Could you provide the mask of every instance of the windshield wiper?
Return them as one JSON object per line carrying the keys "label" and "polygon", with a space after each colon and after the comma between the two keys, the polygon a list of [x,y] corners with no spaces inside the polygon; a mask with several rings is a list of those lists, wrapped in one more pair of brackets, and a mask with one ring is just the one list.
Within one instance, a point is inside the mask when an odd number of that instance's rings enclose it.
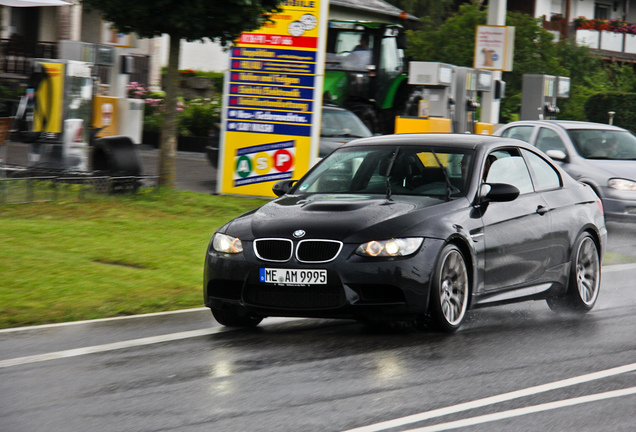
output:
{"label": "windshield wiper", "polygon": [[440,167],[446,183],[446,201],[449,201],[451,197],[452,191],[452,185],[449,177],[447,172],[445,168],[438,157],[435,151],[431,149],[431,151]]}
{"label": "windshield wiper", "polygon": [[400,150],[399,146],[394,152],[389,162],[385,176],[386,194],[386,198],[387,200],[391,200],[391,195],[390,174],[393,166]]}

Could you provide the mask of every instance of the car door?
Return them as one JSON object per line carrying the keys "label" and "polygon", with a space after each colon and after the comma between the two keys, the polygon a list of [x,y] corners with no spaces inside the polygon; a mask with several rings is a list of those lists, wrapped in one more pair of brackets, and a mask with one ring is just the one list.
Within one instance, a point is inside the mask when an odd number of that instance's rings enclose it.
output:
{"label": "car door", "polygon": [[499,290],[537,282],[543,278],[549,258],[552,239],[551,234],[551,222],[547,204],[541,195],[535,191],[527,165],[518,148],[499,149],[489,154],[486,160],[490,160],[490,166],[484,174],[484,182],[489,183],[504,183],[513,185],[520,190],[520,194],[515,200],[508,202],[488,202],[482,212],[482,219],[484,227],[485,263],[484,290],[489,291]]}
{"label": "car door", "polygon": [[563,188],[563,181],[559,172],[542,156],[531,151],[523,149],[522,153],[530,169],[535,191],[541,195],[547,204],[552,226],[552,246],[550,250],[550,256],[547,265],[547,269],[555,268],[569,261],[570,245],[569,233],[571,224],[572,207],[576,203],[569,192]]}

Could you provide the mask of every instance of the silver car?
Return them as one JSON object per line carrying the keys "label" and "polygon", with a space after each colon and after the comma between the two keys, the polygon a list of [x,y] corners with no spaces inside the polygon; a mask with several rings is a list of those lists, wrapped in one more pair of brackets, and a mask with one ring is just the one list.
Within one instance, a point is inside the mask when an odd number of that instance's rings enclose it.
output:
{"label": "silver car", "polygon": [[495,135],[519,139],[534,145],[560,164],[563,169],[575,179],[592,187],[603,202],[606,219],[636,221],[636,136],[629,131],[622,128],[606,124],[572,121],[548,120],[538,121],[520,121],[507,124],[495,132]]}
{"label": "silver car", "polygon": [[370,137],[372,133],[356,114],[346,109],[330,105],[324,105],[322,111],[321,130],[319,152],[319,157],[322,158],[344,144],[354,139]]}

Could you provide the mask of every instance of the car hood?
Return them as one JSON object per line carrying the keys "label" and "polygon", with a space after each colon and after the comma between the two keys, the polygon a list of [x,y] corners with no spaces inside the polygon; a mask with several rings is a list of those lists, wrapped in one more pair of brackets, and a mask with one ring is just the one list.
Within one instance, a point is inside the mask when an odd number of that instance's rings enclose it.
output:
{"label": "car hood", "polygon": [[636,160],[616,160],[594,159],[587,159],[586,162],[591,167],[598,171],[604,172],[606,178],[622,178],[636,181]]}
{"label": "car hood", "polygon": [[420,228],[415,235],[412,229],[415,225],[427,227],[426,220],[436,218],[458,206],[466,206],[465,200],[454,200],[447,202],[440,198],[395,196],[390,200],[380,196],[315,194],[307,196],[284,196],[232,221],[223,231],[245,240],[273,237],[291,238],[295,230],[303,230],[306,234],[305,238],[337,239],[347,242],[363,242],[372,239],[386,239],[404,235],[433,236],[440,234],[433,225],[428,228],[428,235]]}

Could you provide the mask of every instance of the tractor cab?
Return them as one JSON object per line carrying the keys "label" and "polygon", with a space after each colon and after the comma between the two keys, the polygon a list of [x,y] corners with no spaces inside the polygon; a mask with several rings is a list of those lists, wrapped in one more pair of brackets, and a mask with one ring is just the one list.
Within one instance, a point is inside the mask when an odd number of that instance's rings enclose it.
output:
{"label": "tractor cab", "polygon": [[406,83],[404,60],[405,37],[402,26],[394,24],[356,21],[330,21],[328,30],[324,92],[324,102],[339,105],[352,110],[365,122],[373,132],[384,132],[383,123],[392,123],[393,112],[400,101],[396,101],[396,94]]}

